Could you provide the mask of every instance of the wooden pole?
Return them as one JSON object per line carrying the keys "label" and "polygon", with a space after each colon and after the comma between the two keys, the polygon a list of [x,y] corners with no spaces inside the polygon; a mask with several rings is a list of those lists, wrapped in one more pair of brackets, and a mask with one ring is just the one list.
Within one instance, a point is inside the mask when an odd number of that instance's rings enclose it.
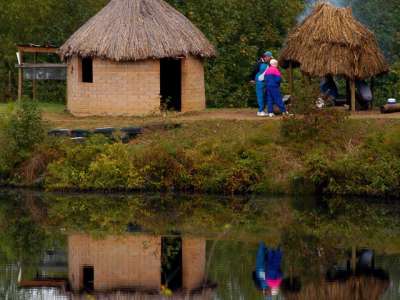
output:
{"label": "wooden pole", "polygon": [[371,86],[372,98],[371,105],[370,109],[372,110],[374,105],[375,97],[375,77],[372,77],[371,80]]}
{"label": "wooden pole", "polygon": [[[23,94],[23,85],[24,81],[23,70],[24,69],[20,68],[18,70],[18,101],[20,102],[22,98]],[[20,51],[20,67],[23,63],[23,52]]]}
{"label": "wooden pole", "polygon": [[350,83],[351,95],[351,108],[352,112],[356,112],[356,90],[355,81],[353,78]]}
{"label": "wooden pole", "polygon": [[8,75],[8,91],[9,97],[12,97],[12,74],[11,70],[9,70]]}
{"label": "wooden pole", "polygon": [[[33,75],[34,75],[32,83],[32,96],[33,100],[36,100],[36,70],[34,67],[34,70]],[[37,60],[37,53],[35,53],[34,56],[34,64],[36,64]]]}
{"label": "wooden pole", "polygon": [[357,255],[356,251],[356,247],[354,245],[352,248],[352,252],[351,265],[353,274],[357,273],[356,272]]}
{"label": "wooden pole", "polygon": [[294,84],[293,79],[294,81],[293,74],[293,66],[291,61],[289,64],[289,91],[290,95],[293,95],[294,91]]}

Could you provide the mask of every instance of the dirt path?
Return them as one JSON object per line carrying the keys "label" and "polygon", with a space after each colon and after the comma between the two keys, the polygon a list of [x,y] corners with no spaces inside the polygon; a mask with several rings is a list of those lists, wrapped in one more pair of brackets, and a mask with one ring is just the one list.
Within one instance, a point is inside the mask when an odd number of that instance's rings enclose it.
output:
{"label": "dirt path", "polygon": [[[207,120],[238,120],[261,121],[277,121],[281,119],[280,117],[271,118],[263,117],[256,117],[256,109],[211,109],[203,112],[187,113],[170,113],[165,119],[160,116],[138,117],[75,117],[67,113],[44,113],[44,118],[49,122],[52,127],[63,128],[81,128],[83,129],[101,127],[109,127],[140,126],[145,124],[161,122],[167,120],[174,122],[209,121]],[[350,119],[369,119],[400,120],[400,113],[388,114],[382,114],[378,111],[370,111],[366,112],[358,112],[352,115]]]}

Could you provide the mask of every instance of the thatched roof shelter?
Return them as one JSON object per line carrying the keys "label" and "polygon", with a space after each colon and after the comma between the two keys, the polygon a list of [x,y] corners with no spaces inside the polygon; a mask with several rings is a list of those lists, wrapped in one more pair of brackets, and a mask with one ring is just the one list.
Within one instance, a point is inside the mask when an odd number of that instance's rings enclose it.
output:
{"label": "thatched roof shelter", "polygon": [[344,76],[350,80],[365,79],[387,72],[389,68],[375,38],[374,34],[360,23],[353,17],[351,8],[338,8],[326,3],[318,3],[310,15],[289,34],[286,44],[280,58],[280,65],[286,68],[291,64],[294,67],[300,67],[301,71],[307,75],[315,77],[322,77],[327,75],[340,76]]}
{"label": "thatched roof shelter", "polygon": [[134,61],[152,58],[157,59],[169,57],[177,57],[193,55],[199,57],[213,57],[216,53],[214,48],[199,29],[195,26],[184,16],[163,0],[111,0],[108,5],[92,18],[74,34],[66,42],[60,49],[60,53],[63,59],[74,56],[87,57],[96,57],[119,61]]}

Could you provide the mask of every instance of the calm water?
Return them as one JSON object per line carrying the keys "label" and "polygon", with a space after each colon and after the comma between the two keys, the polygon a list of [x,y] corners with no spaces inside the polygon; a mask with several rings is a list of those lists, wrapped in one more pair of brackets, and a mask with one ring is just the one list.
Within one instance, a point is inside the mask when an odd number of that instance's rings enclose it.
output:
{"label": "calm water", "polygon": [[356,199],[254,198],[193,197],[153,195],[65,195],[20,191],[1,191],[0,196],[0,299],[388,299],[400,299],[400,234],[399,208],[397,204]]}

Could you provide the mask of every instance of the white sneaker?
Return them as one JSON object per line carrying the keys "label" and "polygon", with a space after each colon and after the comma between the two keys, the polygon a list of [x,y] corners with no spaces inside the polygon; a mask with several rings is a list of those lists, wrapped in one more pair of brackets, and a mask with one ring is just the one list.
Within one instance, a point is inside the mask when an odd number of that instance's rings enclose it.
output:
{"label": "white sneaker", "polygon": [[271,113],[269,113],[268,116],[269,117],[271,118],[275,116],[275,114]]}
{"label": "white sneaker", "polygon": [[261,112],[257,112],[257,116],[261,117],[265,117],[267,114],[263,111]]}

